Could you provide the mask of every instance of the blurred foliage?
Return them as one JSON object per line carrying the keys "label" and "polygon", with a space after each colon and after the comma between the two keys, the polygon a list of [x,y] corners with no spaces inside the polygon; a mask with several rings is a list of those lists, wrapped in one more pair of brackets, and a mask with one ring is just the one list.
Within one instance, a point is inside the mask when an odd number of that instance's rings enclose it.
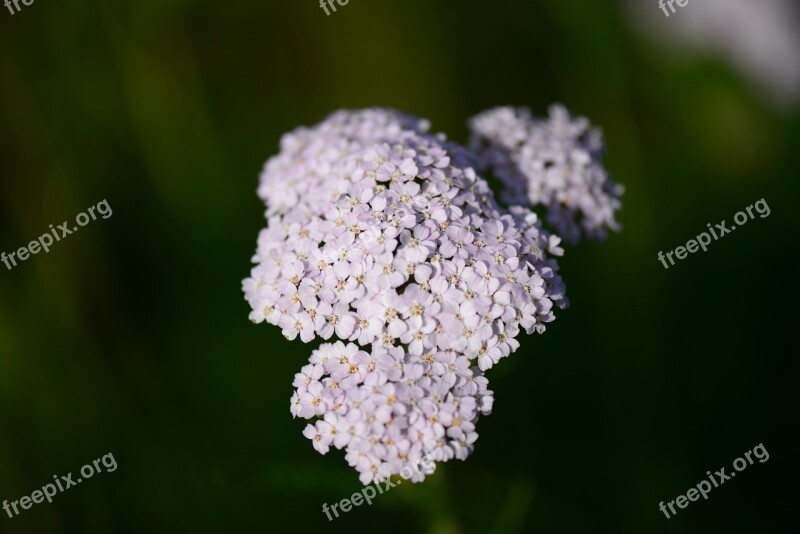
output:
{"label": "blurred foliage", "polygon": [[[463,532],[692,533],[779,532],[790,508],[789,462],[795,414],[790,364],[796,232],[798,114],[770,108],[723,63],[710,56],[677,57],[640,39],[617,3],[569,0],[480,2],[354,0],[327,18],[315,1],[83,0],[57,3],[40,0],[15,15],[0,10],[0,250],[10,252],[105,198],[115,212],[10,271],[0,269],[0,499],[14,500],[110,451],[120,466],[10,519],[0,514],[0,532],[163,532],[360,531],[458,533]],[[431,118],[434,128],[464,142],[468,116],[498,104],[528,105],[541,115],[556,100],[603,127],[610,149],[608,168],[626,187],[623,234],[568,250],[561,264],[572,305],[543,335],[523,339],[520,351],[488,373],[496,396],[495,413],[480,421],[476,453],[466,462],[451,462],[422,485],[405,485],[329,523],[320,507],[346,498],[361,487],[340,453],[316,454],[289,413],[292,379],[312,347],[283,340],[278,328],[252,325],[240,290],[264,215],[255,193],[258,172],[286,130],[317,122],[334,109],[384,105]],[[657,508],[762,441],[771,457],[667,521]],[[655,257],[763,197],[773,213],[757,220],[665,271]]]}

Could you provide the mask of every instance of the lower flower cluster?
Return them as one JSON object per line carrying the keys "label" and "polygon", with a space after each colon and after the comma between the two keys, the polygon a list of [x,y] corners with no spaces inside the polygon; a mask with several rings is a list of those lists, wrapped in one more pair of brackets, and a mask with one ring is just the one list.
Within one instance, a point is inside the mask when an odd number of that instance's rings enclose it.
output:
{"label": "lower flower cluster", "polygon": [[[332,344],[324,344],[312,354],[310,361],[295,378],[291,407],[293,415],[310,419],[317,418],[316,422],[305,427],[304,434],[321,454],[326,454],[331,446],[346,450],[346,461],[359,472],[361,481],[364,485],[398,474],[408,465],[417,465],[426,457],[437,463],[455,458],[465,460],[478,436],[475,427],[478,417],[490,413],[494,394],[487,389],[488,381],[478,367],[472,367],[469,359],[452,351],[421,355],[410,355],[401,347],[392,348],[374,347],[370,353],[362,350],[352,343],[337,342]],[[417,482],[425,478],[426,473],[415,469],[411,480]]]}

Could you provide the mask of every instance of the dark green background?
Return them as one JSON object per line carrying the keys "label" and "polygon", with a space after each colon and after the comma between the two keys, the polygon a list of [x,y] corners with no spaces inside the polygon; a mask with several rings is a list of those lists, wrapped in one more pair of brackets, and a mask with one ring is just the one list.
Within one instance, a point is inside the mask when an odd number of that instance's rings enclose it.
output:
{"label": "dark green background", "polygon": [[[115,212],[10,271],[0,269],[0,499],[17,499],[111,451],[120,466],[10,519],[0,514],[0,532],[472,532],[681,533],[782,532],[797,481],[788,466],[795,454],[795,358],[798,112],[771,107],[723,61],[684,49],[655,48],[635,31],[615,1],[353,1],[328,18],[314,1],[198,0],[38,1],[13,17],[0,6],[0,251],[12,251],[105,198]],[[285,131],[320,120],[332,110],[385,104],[432,119],[434,129],[465,142],[467,117],[500,104],[528,105],[541,115],[556,100],[603,127],[610,150],[606,165],[626,189],[622,234],[569,249],[561,264],[572,305],[542,336],[524,337],[520,351],[488,373],[496,398],[494,414],[480,421],[476,452],[467,462],[452,461],[422,485],[404,485],[328,524],[320,508],[360,489],[356,474],[337,452],[317,455],[288,411],[293,379],[312,347],[283,340],[277,327],[251,325],[240,288],[263,221],[263,207],[255,194],[258,173]],[[666,272],[656,257],[764,197],[773,214],[750,223]],[[771,455],[668,521],[657,508],[761,442]]]}

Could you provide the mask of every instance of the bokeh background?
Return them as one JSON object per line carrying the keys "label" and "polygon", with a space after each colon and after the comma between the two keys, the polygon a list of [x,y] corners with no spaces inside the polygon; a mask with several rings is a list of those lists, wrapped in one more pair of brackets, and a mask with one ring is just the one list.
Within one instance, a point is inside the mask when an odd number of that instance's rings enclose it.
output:
{"label": "bokeh background", "polygon": [[[0,532],[290,532],[669,533],[787,532],[796,479],[789,466],[796,453],[796,272],[799,115],[796,80],[798,23],[784,12],[762,20],[778,3],[765,2],[734,25],[735,2],[712,9],[695,2],[666,19],[653,1],[352,1],[327,17],[315,1],[199,0],[37,1],[13,16],[0,5],[0,251],[11,252],[105,198],[114,212],[10,271],[0,264],[0,499],[15,500],[111,451],[119,466],[11,519],[0,514]],[[305,424],[288,413],[293,379],[312,347],[284,340],[276,327],[251,325],[240,288],[263,223],[263,207],[255,194],[258,173],[286,130],[317,122],[339,107],[391,106],[432,119],[434,129],[465,142],[467,117],[498,104],[526,105],[540,115],[556,100],[603,127],[609,147],[607,167],[626,188],[621,235],[569,249],[561,264],[572,306],[541,336],[524,337],[520,351],[488,373],[497,398],[493,415],[480,420],[476,453],[466,462],[451,461],[423,484],[401,486],[329,523],[320,509],[361,489],[356,474],[337,451],[321,457],[301,434]],[[763,197],[772,210],[667,271],[656,258]],[[761,442],[771,455],[667,521],[658,508]],[[720,37],[711,47],[677,30],[711,21]],[[727,45],[768,42],[767,48],[742,64]]]}

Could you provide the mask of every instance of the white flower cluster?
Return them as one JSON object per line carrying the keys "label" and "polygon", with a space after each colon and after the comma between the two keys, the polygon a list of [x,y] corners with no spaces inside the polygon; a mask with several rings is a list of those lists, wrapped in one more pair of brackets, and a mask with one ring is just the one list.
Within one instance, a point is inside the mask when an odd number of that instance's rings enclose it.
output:
{"label": "white flower cluster", "polygon": [[243,284],[252,322],[279,325],[288,339],[337,338],[342,341],[321,346],[296,378],[292,414],[317,420],[304,431],[322,454],[332,445],[345,449],[348,462],[359,471],[364,485],[394,474],[428,454],[436,461],[467,457],[477,436],[474,425],[479,415],[490,412],[492,395],[483,372],[517,349],[519,330],[542,332],[553,318],[553,307],[567,305],[557,263],[550,256],[560,256],[559,238],[542,231],[536,214],[524,208],[502,209],[495,201],[485,180],[476,174],[473,157],[461,147],[427,131],[427,122],[389,110],[374,109],[336,113],[315,128],[302,128],[283,137],[280,153],[267,162],[258,192],[267,205],[268,226],[260,233],[251,276]]}
{"label": "white flower cluster", "polygon": [[370,353],[361,350],[353,343],[344,344],[340,341],[333,344],[324,344],[312,354],[310,362],[295,377],[291,408],[293,415],[308,418],[320,417],[314,425],[307,425],[304,434],[321,454],[325,454],[331,445],[347,451],[345,458],[360,474],[360,479],[365,485],[402,472],[407,468],[412,481],[422,481],[430,472],[412,467],[421,465],[425,457],[435,462],[467,458],[477,437],[475,423],[479,415],[490,413],[493,400],[492,392],[487,389],[488,381],[477,368],[471,369],[469,359],[452,351],[439,352],[422,356],[407,354],[402,347],[385,348],[375,345]]}
{"label": "white flower cluster", "polygon": [[576,243],[584,238],[601,240],[606,238],[608,230],[618,231],[620,227],[614,216],[621,207],[622,186],[611,181],[601,161],[605,151],[601,132],[595,128],[584,117],[573,118],[563,106],[553,105],[548,120],[535,119],[527,108],[500,107],[479,114],[469,122],[472,133],[470,147],[479,160],[479,170],[492,172],[503,184],[504,189],[500,196],[503,202],[531,207],[543,206],[547,214],[547,221],[568,243]]}

